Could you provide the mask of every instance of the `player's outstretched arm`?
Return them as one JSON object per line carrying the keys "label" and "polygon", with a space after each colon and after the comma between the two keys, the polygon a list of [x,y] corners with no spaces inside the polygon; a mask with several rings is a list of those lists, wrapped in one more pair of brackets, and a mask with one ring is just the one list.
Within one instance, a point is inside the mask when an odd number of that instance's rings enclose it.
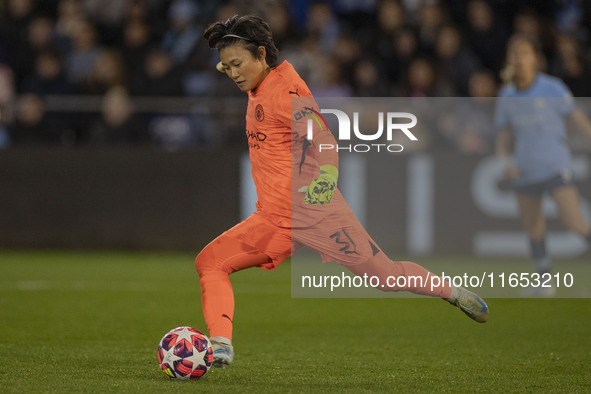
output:
{"label": "player's outstretched arm", "polygon": [[310,185],[301,187],[297,192],[305,193],[304,203],[314,205],[321,205],[330,203],[336,191],[339,176],[338,165],[338,154],[336,149],[319,149],[320,146],[336,146],[336,141],[330,130],[316,130],[314,137],[311,143],[317,153],[320,166],[319,176],[312,181]]}
{"label": "player's outstretched arm", "polygon": [[306,204],[317,205],[321,205],[330,203],[336,190],[338,179],[338,169],[331,165],[320,166],[320,173],[318,177],[313,180],[309,186],[304,186],[297,190],[299,193],[305,193],[304,201]]}

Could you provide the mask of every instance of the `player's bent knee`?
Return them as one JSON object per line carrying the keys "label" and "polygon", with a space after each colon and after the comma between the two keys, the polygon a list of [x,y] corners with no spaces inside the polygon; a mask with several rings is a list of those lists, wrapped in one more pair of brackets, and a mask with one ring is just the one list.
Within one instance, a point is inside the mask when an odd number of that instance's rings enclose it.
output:
{"label": "player's bent knee", "polygon": [[213,271],[217,270],[218,265],[210,247],[205,247],[196,257],[195,262],[195,266],[197,273],[201,276],[204,271]]}
{"label": "player's bent knee", "polygon": [[196,256],[195,261],[195,267],[197,272],[201,275],[205,266],[206,266],[206,260],[203,256],[203,251]]}
{"label": "player's bent knee", "polygon": [[573,231],[585,237],[589,230],[589,227],[585,222],[577,220],[574,220],[566,223],[565,222],[565,226],[572,231]]}
{"label": "player's bent knee", "polygon": [[232,260],[233,254],[217,242],[214,241],[208,245],[196,256],[195,263],[195,267],[200,278],[204,272],[223,272],[229,274],[233,272],[230,262]]}
{"label": "player's bent knee", "polygon": [[544,228],[536,227],[537,228],[530,229],[526,229],[528,235],[531,240],[538,241],[544,239],[546,235],[546,231],[544,226]]}

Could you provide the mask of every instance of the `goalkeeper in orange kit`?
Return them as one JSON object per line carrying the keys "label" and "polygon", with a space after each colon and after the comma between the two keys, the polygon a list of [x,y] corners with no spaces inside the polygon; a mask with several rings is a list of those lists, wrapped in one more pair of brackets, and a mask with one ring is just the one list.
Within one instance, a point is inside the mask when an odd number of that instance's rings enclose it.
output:
{"label": "goalkeeper in orange kit", "polygon": [[302,110],[307,111],[318,108],[306,84],[287,61],[277,64],[278,51],[267,23],[259,17],[237,15],[224,22],[216,22],[207,28],[204,34],[211,48],[219,49],[221,61],[217,66],[218,70],[225,73],[249,97],[246,115],[246,129],[253,176],[258,198],[255,212],[248,218],[222,234],[205,247],[196,258],[195,264],[200,280],[203,311],[214,350],[214,366],[225,367],[233,361],[234,355],[232,340],[234,300],[229,274],[246,268],[257,267],[272,270],[302,246],[306,246],[318,252],[324,262],[335,261],[357,275],[372,275],[384,280],[389,277],[413,277],[425,279],[420,281],[408,281],[408,286],[381,288],[390,291],[402,291],[442,298],[455,305],[476,321],[485,323],[488,319],[488,308],[480,297],[460,287],[454,287],[445,281],[439,281],[439,286],[428,286],[428,279],[436,276],[415,263],[390,260],[380,249],[357,220],[338,190],[338,156],[335,150],[318,150],[320,144],[336,144],[333,135],[325,128],[315,128],[311,142],[306,139],[305,122],[296,123],[292,116],[292,98],[302,105]]}

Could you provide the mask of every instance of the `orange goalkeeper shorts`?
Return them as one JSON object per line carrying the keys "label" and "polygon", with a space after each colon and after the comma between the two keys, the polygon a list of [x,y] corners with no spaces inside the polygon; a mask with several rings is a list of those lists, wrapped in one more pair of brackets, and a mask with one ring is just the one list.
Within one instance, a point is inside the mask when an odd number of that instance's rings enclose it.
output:
{"label": "orange goalkeeper shorts", "polygon": [[259,211],[225,232],[221,236],[235,238],[257,249],[269,257],[270,261],[260,265],[260,268],[272,270],[304,245],[319,253],[324,263],[333,261],[343,265],[353,265],[362,264],[381,251],[345,203],[341,208],[325,216],[318,222],[308,227],[290,229],[277,226],[272,223]]}

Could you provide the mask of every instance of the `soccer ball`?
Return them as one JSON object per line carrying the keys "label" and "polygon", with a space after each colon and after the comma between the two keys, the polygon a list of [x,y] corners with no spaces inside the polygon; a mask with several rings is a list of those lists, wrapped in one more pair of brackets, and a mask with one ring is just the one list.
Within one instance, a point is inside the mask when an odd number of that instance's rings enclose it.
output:
{"label": "soccer ball", "polygon": [[182,326],[169,331],[162,339],[159,344],[157,355],[159,364],[163,372],[172,379],[187,380],[189,379],[196,380],[200,378],[210,369],[213,359],[213,351],[208,337],[200,331],[188,326]]}

